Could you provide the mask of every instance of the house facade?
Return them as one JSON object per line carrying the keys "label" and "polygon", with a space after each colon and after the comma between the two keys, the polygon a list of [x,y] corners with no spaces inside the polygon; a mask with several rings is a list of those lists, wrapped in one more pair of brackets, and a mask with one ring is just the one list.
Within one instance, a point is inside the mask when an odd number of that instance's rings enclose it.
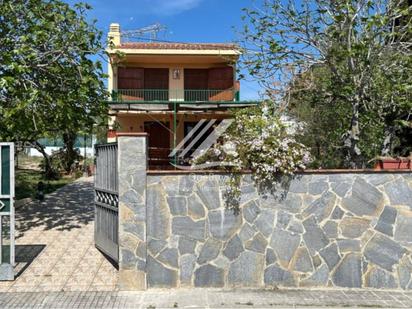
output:
{"label": "house facade", "polygon": [[[209,43],[123,42],[119,24],[111,24],[109,35],[112,44],[108,51],[110,58],[108,73],[108,89],[111,96],[109,103],[110,111],[110,119],[108,137],[109,142],[115,141],[118,133],[145,132],[149,134],[149,166],[155,169],[168,167],[170,159],[169,154],[194,128],[200,131],[209,131],[220,121],[230,117],[232,108],[240,108],[256,104],[255,102],[240,102],[240,85],[236,77],[236,64],[241,53],[238,47],[233,44]],[[202,126],[198,125],[202,120]],[[205,127],[212,124],[210,128]]]}

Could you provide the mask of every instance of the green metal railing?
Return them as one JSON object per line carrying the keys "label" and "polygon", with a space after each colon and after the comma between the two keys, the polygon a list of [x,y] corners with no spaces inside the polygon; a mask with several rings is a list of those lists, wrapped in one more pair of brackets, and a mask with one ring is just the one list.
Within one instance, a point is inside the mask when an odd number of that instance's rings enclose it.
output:
{"label": "green metal railing", "polygon": [[216,90],[218,89],[195,89],[197,90],[187,89],[120,89],[112,92],[112,102],[179,102],[239,102],[239,91],[234,89]]}

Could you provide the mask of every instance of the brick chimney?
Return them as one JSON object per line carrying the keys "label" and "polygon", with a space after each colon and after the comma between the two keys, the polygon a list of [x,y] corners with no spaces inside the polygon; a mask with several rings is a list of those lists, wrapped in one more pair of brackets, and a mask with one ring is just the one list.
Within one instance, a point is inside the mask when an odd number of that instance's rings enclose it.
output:
{"label": "brick chimney", "polygon": [[108,35],[108,40],[112,42],[115,46],[119,46],[121,44],[120,25],[117,23],[111,23]]}

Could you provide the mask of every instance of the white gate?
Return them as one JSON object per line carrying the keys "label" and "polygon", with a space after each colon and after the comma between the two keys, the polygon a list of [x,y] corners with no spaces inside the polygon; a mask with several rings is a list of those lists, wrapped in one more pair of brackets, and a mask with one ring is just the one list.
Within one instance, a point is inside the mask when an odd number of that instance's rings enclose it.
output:
{"label": "white gate", "polygon": [[14,237],[15,231],[14,201],[15,189],[14,160],[14,143],[0,143],[0,280],[14,280],[14,271],[13,267],[15,262],[15,241]]}

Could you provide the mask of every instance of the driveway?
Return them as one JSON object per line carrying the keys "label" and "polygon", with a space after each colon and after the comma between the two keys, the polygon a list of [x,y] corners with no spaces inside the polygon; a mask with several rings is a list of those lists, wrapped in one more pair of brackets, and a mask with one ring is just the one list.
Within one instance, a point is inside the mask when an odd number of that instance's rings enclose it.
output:
{"label": "driveway", "polygon": [[95,248],[93,236],[94,231],[93,182],[93,178],[83,178],[58,190],[51,194],[41,203],[35,201],[16,210],[16,267],[17,277],[15,281],[5,282],[0,282],[0,292],[92,291],[112,291],[116,289],[117,279],[117,269]]}

